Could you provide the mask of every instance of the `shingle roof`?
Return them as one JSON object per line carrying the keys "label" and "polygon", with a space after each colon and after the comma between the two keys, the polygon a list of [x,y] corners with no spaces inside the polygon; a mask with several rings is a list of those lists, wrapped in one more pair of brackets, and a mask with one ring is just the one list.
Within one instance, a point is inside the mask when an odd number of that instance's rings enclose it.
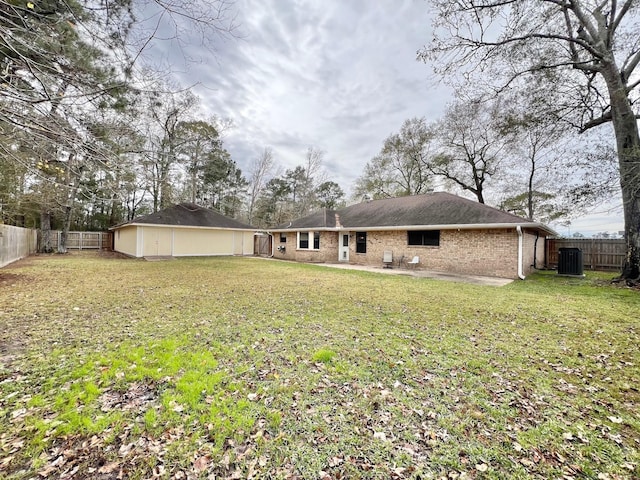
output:
{"label": "shingle roof", "polygon": [[336,214],[338,214],[341,227],[350,229],[379,227],[468,225],[529,224],[535,223],[517,216],[486,205],[444,192],[434,192],[425,194],[369,201],[354,205],[338,210],[324,210],[299,219],[294,220],[291,224],[281,225],[275,229],[336,228]]}
{"label": "shingle roof", "polygon": [[243,229],[255,230],[255,228],[249,225],[227,217],[213,210],[190,203],[182,203],[148,215],[135,218],[131,221],[119,226],[131,224],[149,224],[179,226],[190,226],[220,228]]}

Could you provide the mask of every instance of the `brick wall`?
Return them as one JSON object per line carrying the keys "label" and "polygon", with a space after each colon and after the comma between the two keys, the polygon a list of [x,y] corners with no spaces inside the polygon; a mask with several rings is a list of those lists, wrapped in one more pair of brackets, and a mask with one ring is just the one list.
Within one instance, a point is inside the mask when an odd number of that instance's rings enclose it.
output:
{"label": "brick wall", "polygon": [[393,252],[394,264],[402,256],[406,262],[419,255],[420,262],[417,268],[456,273],[494,276],[512,278],[517,277],[517,233],[513,230],[441,230],[439,247],[422,246],[407,246],[407,231],[380,231],[367,233],[367,254],[352,253],[349,258],[353,263],[365,265],[381,265],[384,251],[389,250]]}
{"label": "brick wall", "polygon": [[[393,254],[393,263],[396,267],[401,257],[406,262],[419,255],[420,262],[417,268],[430,270],[464,274],[517,278],[518,235],[515,229],[486,229],[482,230],[441,230],[439,247],[423,246],[409,246],[407,240],[407,231],[367,231],[367,252],[363,254],[355,253],[355,232],[351,232],[349,262],[353,264],[382,267],[383,252],[391,250]],[[301,262],[312,262],[317,263],[338,261],[338,241],[340,232],[321,232],[319,251],[296,249],[297,236],[295,232],[288,232],[286,243],[280,243],[280,233],[274,234],[274,243],[276,250],[274,257]],[[523,247],[524,273],[528,274],[532,269],[535,232],[524,232]],[[538,266],[542,266],[544,251],[544,236],[538,240],[537,251]],[[277,247],[283,245],[286,249],[284,253],[277,251]]]}
{"label": "brick wall", "polygon": [[[320,232],[320,250],[297,249],[297,236],[296,232],[288,232],[284,234],[286,238],[286,242],[280,242],[280,233],[275,233],[273,238],[275,249],[274,258],[284,259],[308,263],[327,263],[338,262],[338,232]],[[278,251],[279,246],[284,247],[284,252]],[[313,237],[310,235],[310,244],[313,245]]]}

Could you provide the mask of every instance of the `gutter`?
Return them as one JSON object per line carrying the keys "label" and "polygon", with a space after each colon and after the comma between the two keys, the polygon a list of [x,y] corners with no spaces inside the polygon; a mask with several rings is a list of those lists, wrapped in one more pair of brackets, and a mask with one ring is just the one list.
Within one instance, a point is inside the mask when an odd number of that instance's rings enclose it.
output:
{"label": "gutter", "polygon": [[[338,232],[347,231],[389,231],[404,230],[408,231],[415,230],[466,230],[489,229],[510,229],[520,225],[513,223],[480,223],[478,224],[453,224],[431,225],[405,225],[383,226],[370,226],[366,227],[358,226],[323,227],[319,226],[311,227],[313,226],[278,228],[271,229],[272,231],[281,232],[316,231],[334,231]],[[545,225],[537,222],[530,222],[532,223],[521,224],[521,227],[541,230],[550,235],[557,235],[557,233]]]}
{"label": "gutter", "polygon": [[227,227],[221,226],[209,226],[187,225],[158,224],[148,223],[124,223],[126,224],[117,225],[109,228],[108,230],[113,231],[117,230],[117,229],[131,226],[146,227],[167,227],[181,229],[198,229],[219,230],[246,231],[255,232],[260,230],[253,228]]}
{"label": "gutter", "polygon": [[521,226],[517,224],[516,230],[518,234],[518,264],[517,268],[518,272],[518,277],[522,280],[526,279],[523,273],[523,266],[522,268],[523,260],[523,234]]}

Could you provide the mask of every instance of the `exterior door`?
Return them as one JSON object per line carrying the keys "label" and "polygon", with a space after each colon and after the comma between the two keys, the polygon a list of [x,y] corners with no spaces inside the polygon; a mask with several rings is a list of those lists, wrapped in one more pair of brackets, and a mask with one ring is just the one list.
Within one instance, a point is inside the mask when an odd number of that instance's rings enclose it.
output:
{"label": "exterior door", "polygon": [[341,232],[339,239],[339,261],[344,262],[349,262],[349,232]]}

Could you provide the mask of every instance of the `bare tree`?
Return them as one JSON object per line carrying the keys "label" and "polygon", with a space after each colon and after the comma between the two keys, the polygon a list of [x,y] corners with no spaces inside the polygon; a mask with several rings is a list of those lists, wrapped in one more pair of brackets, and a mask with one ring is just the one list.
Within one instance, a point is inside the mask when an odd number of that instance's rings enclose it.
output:
{"label": "bare tree", "polygon": [[265,147],[261,155],[253,160],[249,169],[248,204],[248,223],[252,224],[254,213],[258,200],[261,196],[265,188],[268,177],[272,174],[275,165],[275,161],[273,156],[273,152],[271,148]]}
{"label": "bare tree", "polygon": [[485,203],[486,183],[495,175],[499,173],[507,138],[495,129],[494,119],[496,118],[495,105],[473,100],[469,101],[460,101],[450,106],[435,128],[439,152],[427,161],[428,168],[432,174],[442,178],[465,191],[471,192],[480,203]]}
{"label": "bare tree", "polygon": [[558,118],[570,122],[581,132],[612,121],[617,149],[624,213],[627,254],[620,278],[636,281],[640,278],[640,138],[637,121],[637,102],[640,83],[637,70],[640,63],[640,24],[637,0],[604,0],[599,2],[584,0],[509,0],[505,1],[483,0],[432,1],[436,14],[433,41],[417,53],[420,59],[436,61],[436,71],[443,76],[454,75],[461,70],[465,79],[472,79],[476,73],[482,73],[485,84],[491,83],[498,94],[525,84],[528,89],[543,89],[558,100],[553,109]]}

